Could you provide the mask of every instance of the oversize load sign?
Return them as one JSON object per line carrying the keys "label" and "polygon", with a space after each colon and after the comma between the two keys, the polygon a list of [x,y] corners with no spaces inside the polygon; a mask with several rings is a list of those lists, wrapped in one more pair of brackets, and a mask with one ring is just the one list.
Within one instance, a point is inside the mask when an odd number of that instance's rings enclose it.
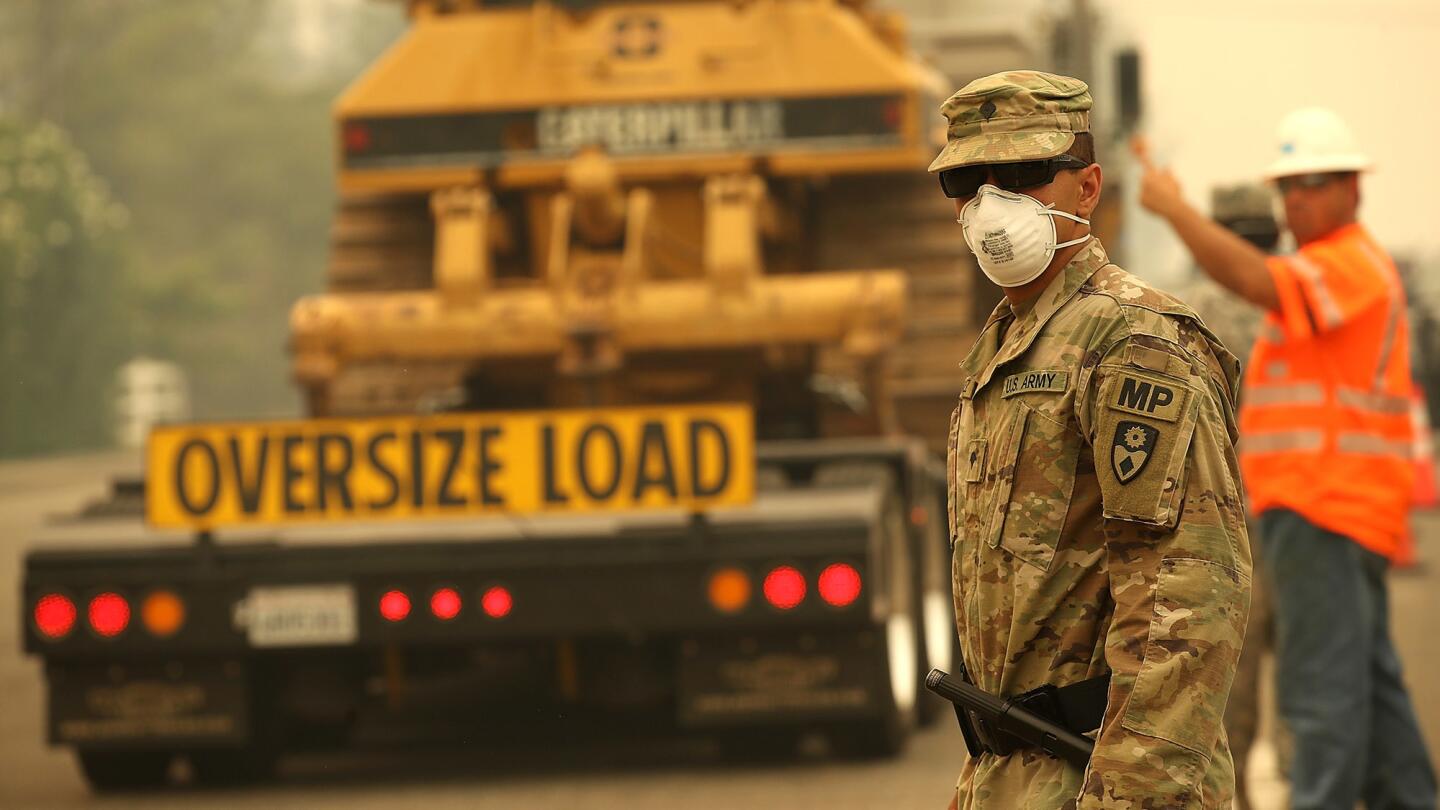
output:
{"label": "oversize load sign", "polygon": [[680,507],[693,509],[749,503],[754,497],[753,413],[745,405],[698,405],[656,408],[460,414],[417,417],[166,426],[152,431],[147,451],[146,516],[152,526],[210,528],[226,525],[348,519],[399,519]]}

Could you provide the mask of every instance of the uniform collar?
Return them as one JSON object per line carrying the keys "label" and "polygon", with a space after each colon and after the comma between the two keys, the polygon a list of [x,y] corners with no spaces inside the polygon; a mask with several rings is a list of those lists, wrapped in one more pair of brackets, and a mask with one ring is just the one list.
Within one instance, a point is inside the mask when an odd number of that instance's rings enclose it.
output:
{"label": "uniform collar", "polygon": [[[967,379],[965,395],[972,395],[987,384],[998,367],[1018,357],[1026,351],[1051,317],[1078,292],[1081,287],[1100,269],[1110,263],[1107,253],[1097,238],[1092,238],[1034,300],[1030,306],[1018,314],[1007,299],[1002,299],[993,310],[975,347],[960,366]],[[1015,320],[1014,326],[1006,329],[1011,319]]]}

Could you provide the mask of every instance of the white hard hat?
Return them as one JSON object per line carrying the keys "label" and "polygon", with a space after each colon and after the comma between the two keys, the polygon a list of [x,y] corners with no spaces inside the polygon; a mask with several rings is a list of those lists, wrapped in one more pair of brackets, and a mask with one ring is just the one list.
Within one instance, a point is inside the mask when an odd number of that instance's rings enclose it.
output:
{"label": "white hard hat", "polygon": [[1369,170],[1373,164],[1370,158],[1360,151],[1348,126],[1334,111],[1324,108],[1312,107],[1297,110],[1286,116],[1277,129],[1279,156],[1266,170],[1265,176],[1270,179],[1286,176],[1322,172],[1345,172]]}

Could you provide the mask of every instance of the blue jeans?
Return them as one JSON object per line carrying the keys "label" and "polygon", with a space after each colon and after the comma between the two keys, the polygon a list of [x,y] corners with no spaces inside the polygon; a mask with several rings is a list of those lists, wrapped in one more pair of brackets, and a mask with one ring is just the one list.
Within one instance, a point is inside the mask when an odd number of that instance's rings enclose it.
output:
{"label": "blue jeans", "polygon": [[1436,779],[1401,672],[1401,664],[1390,637],[1386,580],[1388,561],[1347,538],[1315,526],[1293,511],[1275,508],[1260,515],[1261,547],[1273,581],[1276,625],[1277,687],[1280,713],[1294,739],[1290,806],[1296,810],[1352,810],[1362,797],[1368,810],[1435,810],[1437,798]]}

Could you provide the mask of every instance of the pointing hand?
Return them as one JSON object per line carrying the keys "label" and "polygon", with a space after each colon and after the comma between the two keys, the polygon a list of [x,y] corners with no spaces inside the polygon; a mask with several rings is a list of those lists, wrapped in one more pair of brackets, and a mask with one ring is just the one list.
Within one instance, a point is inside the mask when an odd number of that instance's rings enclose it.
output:
{"label": "pointing hand", "polygon": [[1186,205],[1179,182],[1168,168],[1158,167],[1151,160],[1148,143],[1143,136],[1136,135],[1130,142],[1130,149],[1142,168],[1142,173],[1139,189],[1139,201],[1142,207],[1162,217],[1168,218]]}

